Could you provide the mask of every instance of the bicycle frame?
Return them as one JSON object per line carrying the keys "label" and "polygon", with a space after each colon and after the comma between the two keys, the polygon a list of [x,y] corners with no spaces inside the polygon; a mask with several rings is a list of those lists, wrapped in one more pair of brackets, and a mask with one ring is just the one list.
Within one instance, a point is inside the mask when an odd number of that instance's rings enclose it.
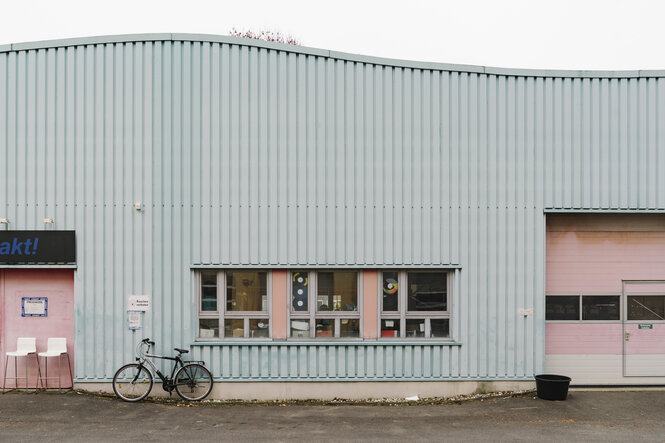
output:
{"label": "bicycle frame", "polygon": [[[176,371],[185,364],[179,356],[173,357],[162,356],[149,354],[145,353],[143,358],[136,358],[141,367],[146,367],[145,363],[162,381],[162,386],[164,390],[170,393],[175,389],[175,384],[173,381]],[[175,361],[169,379],[164,375],[150,359],[153,358]]]}
{"label": "bicycle frame", "polygon": [[[200,361],[185,361],[179,355],[172,357],[150,354],[149,353],[151,345],[150,343],[144,343],[148,346],[146,352],[141,352],[141,347],[143,343],[141,341],[137,347],[137,355],[136,359],[140,367],[147,367],[161,379],[164,391],[171,393],[175,388],[176,384],[174,380],[175,375],[178,369],[190,363],[199,363],[204,365],[204,362]],[[170,377],[167,378],[151,360],[151,358],[167,360],[170,360],[175,362],[171,371]],[[140,373],[140,369],[137,373],[137,378]]]}

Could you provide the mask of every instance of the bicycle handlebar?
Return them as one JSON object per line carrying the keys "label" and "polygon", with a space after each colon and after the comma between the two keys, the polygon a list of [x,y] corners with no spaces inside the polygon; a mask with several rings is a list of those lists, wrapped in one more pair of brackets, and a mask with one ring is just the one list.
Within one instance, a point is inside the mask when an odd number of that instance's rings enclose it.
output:
{"label": "bicycle handlebar", "polygon": [[146,343],[154,346],[155,344],[155,342],[150,340],[149,338],[144,338],[146,339],[142,340],[142,343]]}

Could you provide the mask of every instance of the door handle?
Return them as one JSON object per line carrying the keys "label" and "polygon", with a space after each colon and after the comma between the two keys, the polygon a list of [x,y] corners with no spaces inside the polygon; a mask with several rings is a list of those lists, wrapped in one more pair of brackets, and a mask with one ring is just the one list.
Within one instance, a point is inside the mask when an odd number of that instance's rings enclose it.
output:
{"label": "door handle", "polygon": [[629,341],[630,335],[630,333],[629,332],[625,332],[625,341]]}

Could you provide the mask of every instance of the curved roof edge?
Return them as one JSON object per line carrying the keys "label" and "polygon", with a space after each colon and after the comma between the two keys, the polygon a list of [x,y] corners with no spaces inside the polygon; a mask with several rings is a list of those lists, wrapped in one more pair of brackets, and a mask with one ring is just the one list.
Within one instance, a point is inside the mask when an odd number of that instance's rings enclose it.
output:
{"label": "curved roof edge", "polygon": [[326,57],[348,61],[395,67],[497,75],[531,77],[603,78],[636,78],[665,77],[665,70],[638,70],[616,71],[590,70],[525,69],[493,67],[415,61],[367,56],[308,47],[291,45],[237,37],[217,35],[177,33],[152,33],[148,34],[134,34],[99,36],[40,41],[0,45],[0,53],[86,45],[134,42],[167,41],[185,41],[223,43],[257,47],[302,54]]}

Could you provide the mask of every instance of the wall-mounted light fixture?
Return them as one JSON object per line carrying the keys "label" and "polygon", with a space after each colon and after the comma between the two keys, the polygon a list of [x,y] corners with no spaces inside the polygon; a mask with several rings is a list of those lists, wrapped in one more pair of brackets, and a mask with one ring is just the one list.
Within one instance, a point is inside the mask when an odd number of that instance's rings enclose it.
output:
{"label": "wall-mounted light fixture", "polygon": [[142,203],[140,202],[135,202],[134,206],[136,211],[142,211]]}
{"label": "wall-mounted light fixture", "polygon": [[44,224],[46,229],[54,229],[54,220],[51,218],[44,218],[43,221]]}
{"label": "wall-mounted light fixture", "polygon": [[5,226],[4,230],[9,230],[9,227],[10,223],[9,219],[5,218],[0,218],[0,225],[4,225]]}

